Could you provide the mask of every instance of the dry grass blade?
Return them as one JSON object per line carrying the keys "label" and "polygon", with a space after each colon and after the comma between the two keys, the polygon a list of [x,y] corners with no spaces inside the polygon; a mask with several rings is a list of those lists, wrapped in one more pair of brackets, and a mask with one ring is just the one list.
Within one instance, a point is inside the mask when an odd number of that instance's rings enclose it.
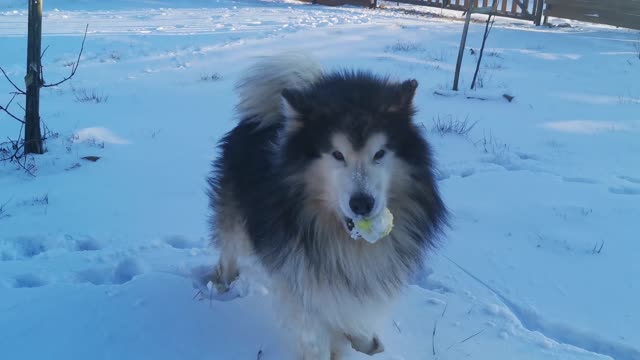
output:
{"label": "dry grass blade", "polygon": [[396,322],[398,321],[393,320],[393,324],[396,329],[400,335],[402,332],[402,331],[398,323]]}
{"label": "dry grass blade", "polygon": [[483,329],[479,331],[461,341],[453,344],[448,347],[447,350],[447,351],[457,345],[462,344],[468,341],[484,332],[487,329]]}
{"label": "dry grass blade", "polygon": [[432,334],[432,354],[435,358],[437,353],[436,350],[435,337],[437,332],[437,328],[439,320],[442,320],[446,312],[448,307],[448,303],[446,303],[440,318],[435,321]]}

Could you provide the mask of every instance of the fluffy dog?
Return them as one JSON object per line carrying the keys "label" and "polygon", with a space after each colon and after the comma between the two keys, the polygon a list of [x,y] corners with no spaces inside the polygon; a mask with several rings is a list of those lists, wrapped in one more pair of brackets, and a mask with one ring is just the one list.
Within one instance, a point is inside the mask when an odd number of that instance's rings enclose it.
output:
{"label": "fluffy dog", "polygon": [[[426,252],[431,249],[446,223],[447,212],[435,183],[431,148],[413,119],[415,111],[413,100],[418,84],[415,79],[398,82],[363,71],[324,72],[314,60],[303,54],[289,53],[263,58],[250,68],[237,87],[240,99],[236,109],[240,121],[220,142],[220,155],[213,165],[213,174],[209,177],[212,238],[221,255],[213,280],[220,291],[226,291],[239,274],[239,257],[250,256],[258,259],[270,276],[277,299],[287,317],[285,321],[293,329],[299,346],[298,357],[305,360],[340,359],[346,344],[363,353],[373,354],[384,350],[376,329],[387,308],[407,284],[409,277],[422,266]],[[386,208],[394,215],[395,226],[389,235],[374,243],[351,239],[348,226],[355,220],[375,216]]]}

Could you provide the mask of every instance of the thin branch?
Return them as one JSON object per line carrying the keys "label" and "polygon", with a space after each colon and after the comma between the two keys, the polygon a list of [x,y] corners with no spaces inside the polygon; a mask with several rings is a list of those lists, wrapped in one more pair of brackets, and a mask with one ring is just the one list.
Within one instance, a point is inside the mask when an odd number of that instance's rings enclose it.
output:
{"label": "thin branch", "polygon": [[44,81],[42,87],[54,87],[59,85],[71,79],[75,74],[79,66],[80,62],[81,56],[83,52],[89,25],[87,24],[85,29],[84,36],[82,41],[80,50],[78,54],[77,60],[72,67],[71,74],[60,81],[57,82],[52,84],[44,84]]}
{"label": "thin branch", "polygon": [[[14,153],[6,157],[0,159],[0,161],[7,161],[15,163],[25,171],[25,172],[33,177],[36,175],[32,172],[33,166],[27,164],[29,158],[28,154],[25,154],[23,150],[26,142],[21,142],[21,137],[19,137],[18,140],[13,140],[8,138]],[[20,132],[22,132],[22,126]]]}
{"label": "thin branch", "polygon": [[33,170],[34,166],[28,166],[27,163],[28,159],[28,155],[27,154],[23,154],[22,158],[24,159],[24,163],[20,162],[20,158],[16,158],[15,163],[19,165],[27,174],[33,177],[37,177],[36,176],[32,171],[32,168]]}
{"label": "thin branch", "polygon": [[48,44],[42,52],[40,57],[41,61],[44,56],[49,47],[49,46]]}
{"label": "thin branch", "polygon": [[16,90],[19,94],[26,94],[26,92],[17,86],[11,79],[2,67],[0,67],[0,71],[2,72],[4,76],[8,81]]}
{"label": "thin branch", "polygon": [[43,119],[41,119],[41,123],[44,133],[43,131],[42,139],[43,141],[46,140],[55,135],[49,128],[46,123]]}
{"label": "thin branch", "polygon": [[6,206],[12,201],[13,197],[13,196],[10,198],[4,203],[0,205],[0,210],[4,209],[5,207]]}
{"label": "thin branch", "polygon": [[5,106],[0,105],[0,110],[3,111],[12,118],[19,122],[23,124],[26,122],[15,115],[11,113],[8,109],[11,104],[15,98],[18,94],[14,93],[13,96]]}
{"label": "thin branch", "polygon": [[[485,30],[481,47],[480,52],[476,66],[473,79],[472,81],[471,88],[473,91],[476,87],[476,82],[485,46],[487,39],[495,21],[495,16],[492,10],[487,19]],[[495,9],[498,0],[494,0],[492,9]]]}
{"label": "thin branch", "polygon": [[10,203],[13,198],[13,196],[10,198],[5,203],[1,204],[0,205],[0,219],[11,216],[9,215],[5,207]]}
{"label": "thin branch", "polygon": [[9,101],[5,107],[6,108],[8,109],[15,98],[18,94],[15,93],[14,92],[12,97]]}

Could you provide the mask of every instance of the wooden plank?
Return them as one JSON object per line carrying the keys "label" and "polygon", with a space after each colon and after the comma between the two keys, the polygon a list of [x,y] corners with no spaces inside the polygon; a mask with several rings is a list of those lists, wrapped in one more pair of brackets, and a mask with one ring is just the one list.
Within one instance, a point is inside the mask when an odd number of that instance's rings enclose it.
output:
{"label": "wooden plank", "polygon": [[535,0],[534,11],[534,21],[535,25],[540,26],[542,22],[542,18],[544,6],[544,1],[542,0]]}
{"label": "wooden plank", "polygon": [[371,0],[316,0],[316,3],[321,5],[328,6],[338,6],[349,5],[366,7],[370,7],[372,3]]}
{"label": "wooden plank", "polygon": [[640,7],[636,8],[629,7],[624,5],[622,6],[617,6],[612,4],[609,6],[604,6],[600,5],[592,7],[568,4],[559,5],[555,5],[549,4],[548,7],[550,9],[557,9],[563,11],[568,11],[588,13],[596,13],[600,11],[609,11],[614,10],[621,13],[634,14],[640,15]]}
{"label": "wooden plank", "polygon": [[524,0],[523,3],[522,8],[522,12],[526,14],[529,14],[529,0]]}
{"label": "wooden plank", "polygon": [[502,9],[500,9],[504,12],[507,12],[507,0],[502,0]]}
{"label": "wooden plank", "polygon": [[517,12],[527,13],[528,12],[525,6],[524,5],[522,0],[514,0],[516,3],[517,8],[516,11]]}
{"label": "wooden plank", "polygon": [[465,8],[464,4],[457,5],[453,4],[449,5],[447,8],[447,9],[456,10],[465,11],[468,9],[466,8]]}
{"label": "wooden plank", "polygon": [[[558,15],[569,16],[574,15],[596,20],[595,19],[614,21],[618,19],[633,19],[640,20],[640,14],[634,14],[622,13],[615,10],[607,10],[609,11],[600,10],[596,12],[592,12],[588,11],[584,12],[578,12],[570,10],[553,8],[545,12],[545,15],[549,16],[562,17]],[[640,22],[638,25],[640,26]]]}
{"label": "wooden plank", "polygon": [[556,10],[563,11],[569,11],[587,13],[596,13],[600,11],[613,11],[630,14],[636,14],[640,15],[640,3],[635,4],[625,3],[587,3],[571,2],[569,1],[565,3],[549,4],[549,10],[552,11]]}
{"label": "wooden plank", "polygon": [[513,13],[517,13],[518,7],[518,1],[516,0],[512,0],[512,5],[511,12]]}
{"label": "wooden plank", "polygon": [[490,7],[484,7],[474,8],[471,10],[473,13],[484,14],[488,14],[492,12],[493,12],[493,8],[489,6]]}
{"label": "wooden plank", "polygon": [[[416,5],[420,5],[428,7],[438,8],[442,8],[443,6],[442,2],[438,1],[432,1],[428,2],[424,0],[394,0],[400,3],[407,4]],[[445,7],[445,8],[455,10],[465,10],[463,6],[461,5],[455,5],[455,0],[451,0],[450,5]]]}
{"label": "wooden plank", "polygon": [[615,9],[617,11],[640,14],[640,1],[635,2],[627,1],[610,0],[606,1],[586,0],[567,0],[563,1],[555,0],[547,0],[546,2],[551,8],[570,9],[577,11],[581,10],[586,11],[607,10]]}
{"label": "wooden plank", "polygon": [[555,17],[575,20],[608,25],[620,27],[640,30],[640,15],[636,15],[622,14],[614,12],[603,13],[599,13],[597,17],[577,12],[560,10],[554,7],[551,10],[545,11],[545,16],[551,16]]}
{"label": "wooden plank", "polygon": [[493,13],[497,16],[498,16],[506,18],[510,18],[524,20],[534,20],[534,16],[530,14],[526,15],[522,13],[517,13],[515,14],[510,12],[504,13],[500,12],[502,11],[498,11]]}
{"label": "wooden plank", "polygon": [[640,1],[630,0],[609,0],[605,1],[591,0],[568,0],[564,1],[556,0],[549,0],[548,3],[556,5],[567,4],[581,4],[587,6],[597,6],[599,5],[604,6],[612,4],[619,5],[628,5],[633,7],[637,7]]}
{"label": "wooden plank", "polygon": [[488,0],[483,0],[483,5],[481,6],[485,7],[488,6]]}

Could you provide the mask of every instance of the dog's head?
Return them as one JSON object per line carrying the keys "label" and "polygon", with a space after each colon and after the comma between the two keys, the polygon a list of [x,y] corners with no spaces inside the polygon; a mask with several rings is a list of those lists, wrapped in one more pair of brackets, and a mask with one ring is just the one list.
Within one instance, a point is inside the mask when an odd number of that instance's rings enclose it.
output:
{"label": "dog's head", "polygon": [[283,103],[286,120],[283,132],[282,154],[284,164],[304,187],[305,202],[316,211],[329,211],[347,226],[356,219],[376,216],[387,207],[390,196],[403,189],[390,189],[398,184],[393,182],[395,176],[406,176],[406,166],[411,163],[414,156],[408,148],[416,133],[412,118],[414,113],[413,98],[418,84],[415,79],[397,83],[366,73],[339,73],[323,77],[310,88],[302,91],[292,90],[283,90]]}

